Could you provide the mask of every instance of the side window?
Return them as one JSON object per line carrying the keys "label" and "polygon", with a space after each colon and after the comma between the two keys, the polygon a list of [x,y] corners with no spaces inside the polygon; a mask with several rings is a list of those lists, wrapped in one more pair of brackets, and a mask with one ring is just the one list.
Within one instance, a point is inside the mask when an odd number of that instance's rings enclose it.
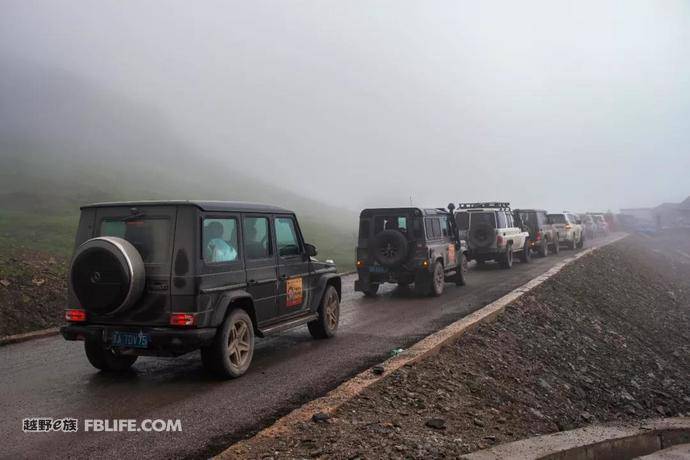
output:
{"label": "side window", "polygon": [[220,219],[212,218],[206,218],[203,222],[203,230],[202,234],[203,242],[203,258],[206,263],[212,263],[233,262],[238,260],[237,220],[234,218],[224,218]]}
{"label": "side window", "polygon": [[245,216],[243,219],[243,235],[245,254],[246,259],[252,260],[259,259],[265,259],[271,257],[272,253],[271,241],[269,229],[269,221],[267,217],[249,217]]}
{"label": "side window", "polygon": [[424,219],[425,225],[426,234],[427,238],[433,238],[433,232],[432,219],[428,218]]}
{"label": "side window", "polygon": [[448,237],[450,234],[448,219],[448,218],[444,216],[439,219],[440,221],[441,233],[443,237]]}
{"label": "side window", "polygon": [[506,213],[507,222],[507,226],[513,228],[511,227],[515,227],[512,214],[508,213]]}
{"label": "side window", "polygon": [[278,254],[282,257],[299,255],[301,253],[301,249],[296,229],[295,224],[292,218],[278,217],[275,220],[276,237],[278,249]]}
{"label": "side window", "polygon": [[506,228],[507,220],[506,221],[506,216],[504,212],[498,212],[496,213],[497,219],[497,224],[498,222],[497,228]]}
{"label": "side window", "polygon": [[432,218],[434,219],[431,219],[432,223],[433,233],[434,238],[439,238],[441,235],[441,230],[440,219],[436,218]]}

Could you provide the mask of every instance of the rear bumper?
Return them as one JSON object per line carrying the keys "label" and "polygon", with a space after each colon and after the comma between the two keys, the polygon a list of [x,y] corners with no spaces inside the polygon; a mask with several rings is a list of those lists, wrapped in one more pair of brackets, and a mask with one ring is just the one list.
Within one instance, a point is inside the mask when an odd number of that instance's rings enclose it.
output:
{"label": "rear bumper", "polygon": [[418,273],[429,274],[431,269],[420,267],[409,270],[397,270],[387,271],[383,273],[375,272],[369,272],[367,268],[361,269],[358,270],[358,279],[355,280],[354,289],[357,292],[362,292],[369,284],[398,283],[413,283]]}
{"label": "rear bumper", "polygon": [[137,349],[129,348],[125,350],[132,354],[166,356],[174,356],[186,353],[202,347],[211,344],[216,333],[216,328],[178,329],[159,327],[142,327],[138,328],[125,326],[121,327],[106,325],[68,325],[60,328],[60,334],[67,340],[86,340],[95,341],[108,346],[112,335],[112,331],[129,332],[137,333],[142,332],[150,336],[150,343],[147,349]]}

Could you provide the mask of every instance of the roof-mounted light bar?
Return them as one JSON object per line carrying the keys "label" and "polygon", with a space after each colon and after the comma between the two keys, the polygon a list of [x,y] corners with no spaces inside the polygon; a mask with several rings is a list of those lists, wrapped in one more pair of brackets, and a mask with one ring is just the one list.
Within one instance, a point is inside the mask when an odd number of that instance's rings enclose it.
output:
{"label": "roof-mounted light bar", "polygon": [[469,209],[490,208],[494,208],[504,210],[510,210],[510,202],[475,202],[473,203],[458,203],[458,209]]}

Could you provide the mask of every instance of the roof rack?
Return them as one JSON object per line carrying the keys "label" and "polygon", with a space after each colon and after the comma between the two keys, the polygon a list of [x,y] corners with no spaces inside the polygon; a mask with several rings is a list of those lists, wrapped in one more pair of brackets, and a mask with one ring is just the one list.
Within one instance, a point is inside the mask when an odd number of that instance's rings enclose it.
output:
{"label": "roof rack", "polygon": [[476,202],[474,203],[458,203],[458,209],[469,209],[490,208],[495,208],[501,210],[510,210],[510,202]]}

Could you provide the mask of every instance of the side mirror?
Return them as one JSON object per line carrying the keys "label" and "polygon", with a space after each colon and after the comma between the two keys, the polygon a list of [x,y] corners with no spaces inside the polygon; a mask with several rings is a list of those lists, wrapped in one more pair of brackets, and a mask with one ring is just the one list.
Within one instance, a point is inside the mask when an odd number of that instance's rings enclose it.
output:
{"label": "side mirror", "polygon": [[310,257],[314,257],[318,254],[317,249],[314,245],[306,243],[305,242],[305,247],[307,256]]}

